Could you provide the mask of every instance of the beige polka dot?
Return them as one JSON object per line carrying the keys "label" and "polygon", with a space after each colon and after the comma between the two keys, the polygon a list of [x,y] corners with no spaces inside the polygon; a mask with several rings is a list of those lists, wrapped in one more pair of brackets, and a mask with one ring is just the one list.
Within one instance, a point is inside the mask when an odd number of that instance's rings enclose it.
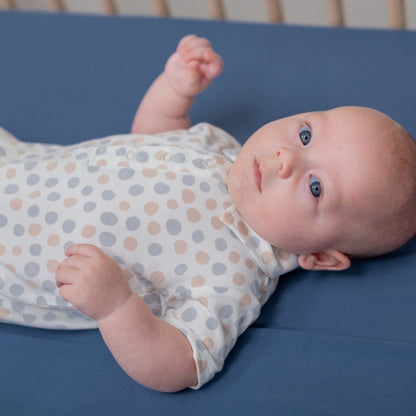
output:
{"label": "beige polka dot", "polygon": [[6,246],[2,244],[0,244],[0,256],[3,256],[5,254],[6,250]]}
{"label": "beige polka dot", "polygon": [[120,161],[117,165],[117,166],[122,168],[126,168],[130,167],[130,163],[127,161]]}
{"label": "beige polka dot", "polygon": [[223,227],[223,224],[219,218],[220,217],[215,216],[211,218],[211,225],[212,225],[214,229],[219,230]]}
{"label": "beige polka dot", "polygon": [[163,156],[166,152],[161,150],[159,151],[157,151],[154,155],[155,159],[160,161],[161,159],[162,161]]}
{"label": "beige polka dot", "polygon": [[289,259],[289,258],[291,254],[290,252],[285,251],[281,249],[278,249],[277,252],[277,256],[282,259],[285,260]]}
{"label": "beige polka dot", "polygon": [[15,177],[17,173],[17,170],[14,168],[9,169],[6,173],[6,177],[7,179],[11,179]]}
{"label": "beige polka dot", "polygon": [[208,263],[210,259],[209,255],[205,252],[203,251],[199,251],[195,256],[195,260],[196,260],[198,264],[202,265],[206,265]]}
{"label": "beige polka dot", "polygon": [[174,249],[177,254],[185,254],[187,251],[188,246],[186,242],[182,240],[176,240],[174,244]]}
{"label": "beige polka dot", "polygon": [[224,213],[223,217],[223,221],[228,225],[232,225],[234,223],[234,219],[233,215],[229,212],[225,212],[227,213]]}
{"label": "beige polka dot", "polygon": [[64,203],[63,201],[65,207],[70,208],[76,205],[78,201],[76,198],[70,197],[72,198],[68,198],[64,200]]}
{"label": "beige polka dot", "polygon": [[133,237],[127,237],[124,241],[124,246],[126,249],[127,250],[131,251],[136,249],[138,244],[137,240]]}
{"label": "beige polka dot", "polygon": [[227,210],[232,204],[233,203],[229,201],[225,201],[223,204],[224,211],[225,210]]}
{"label": "beige polka dot", "polygon": [[131,271],[127,269],[123,269],[123,272],[124,276],[127,280],[131,280],[134,276],[134,275]]}
{"label": "beige polka dot", "polygon": [[153,284],[158,285],[162,284],[165,279],[165,275],[163,272],[159,271],[156,271],[151,274],[150,279]]}
{"label": "beige polka dot", "polygon": [[58,164],[57,162],[52,162],[50,163],[46,166],[46,169],[49,171],[51,171],[57,168]]}
{"label": "beige polka dot", "polygon": [[155,221],[149,223],[147,229],[149,234],[152,235],[158,235],[161,231],[161,227],[159,223]]}
{"label": "beige polka dot", "polygon": [[238,224],[238,228],[241,234],[246,235],[244,236],[248,235],[248,229],[245,223],[241,221],[239,221]]}
{"label": "beige polka dot", "polygon": [[49,272],[54,273],[55,273],[60,263],[60,262],[54,259],[51,259],[47,261],[47,268]]}
{"label": "beige polka dot", "polygon": [[127,201],[121,201],[119,205],[120,210],[124,211],[128,211],[131,207],[130,203]]}
{"label": "beige polka dot", "polygon": [[13,255],[18,256],[23,252],[22,247],[18,246],[14,246],[12,250]]}
{"label": "beige polka dot", "polygon": [[205,307],[208,307],[208,299],[205,297],[199,297],[198,296],[197,301]]}
{"label": "beige polka dot", "polygon": [[144,137],[140,136],[136,137],[135,137],[130,141],[134,144],[140,144],[144,139]]}
{"label": "beige polka dot", "polygon": [[200,221],[201,217],[201,215],[199,211],[193,208],[189,208],[191,209],[188,209],[186,215],[189,221],[193,223]]}
{"label": "beige polka dot", "polygon": [[213,199],[208,199],[205,204],[206,208],[209,210],[215,210],[217,207],[217,202]]}
{"label": "beige polka dot", "polygon": [[229,335],[228,334],[230,330],[230,326],[228,325],[223,325],[222,328],[223,328],[223,332],[225,337]]}
{"label": "beige polka dot", "polygon": [[202,341],[204,345],[207,349],[207,350],[211,350],[214,346],[214,341],[210,338],[208,337],[206,338]]}
{"label": "beige polka dot", "polygon": [[40,224],[32,223],[28,228],[28,233],[32,236],[37,236],[41,233],[42,229],[42,226]]}
{"label": "beige polka dot", "polygon": [[264,264],[269,264],[273,261],[274,257],[273,253],[271,251],[267,251],[262,253],[261,258]]}
{"label": "beige polka dot", "polygon": [[60,237],[56,234],[51,234],[48,238],[47,243],[48,241],[48,245],[52,247],[56,247],[60,242]]}
{"label": "beige polka dot", "polygon": [[239,305],[243,307],[247,307],[247,306],[251,305],[252,301],[251,296],[249,294],[245,294],[240,298]]}
{"label": "beige polka dot", "polygon": [[224,158],[218,155],[214,155],[214,159],[215,159],[218,165],[224,165],[225,163],[225,162]]}
{"label": "beige polka dot", "polygon": [[207,368],[207,366],[208,366],[206,361],[204,360],[199,360],[197,363],[198,371],[199,373],[203,373]]}
{"label": "beige polka dot", "polygon": [[161,164],[157,166],[157,169],[160,170],[164,170],[168,169],[167,165],[165,164]]}
{"label": "beige polka dot", "polygon": [[146,168],[142,170],[142,172],[143,176],[149,178],[155,177],[157,174],[157,169]]}
{"label": "beige polka dot", "polygon": [[175,180],[176,178],[176,174],[174,172],[170,171],[168,171],[165,176],[166,176],[166,179],[171,180]]}
{"label": "beige polka dot", "polygon": [[243,285],[245,282],[245,277],[242,273],[238,273],[238,272],[234,274],[233,279],[233,283],[238,286]]}
{"label": "beige polka dot", "polygon": [[248,269],[252,269],[254,266],[254,264],[252,260],[248,259],[247,259],[245,263],[245,264]]}
{"label": "beige polka dot", "polygon": [[33,191],[31,194],[30,192],[29,196],[32,200],[33,199],[37,198],[41,196],[41,192],[39,190],[35,190],[37,191]]}
{"label": "beige polka dot", "polygon": [[110,178],[108,175],[104,174],[98,177],[97,182],[100,184],[107,184],[109,182]]}
{"label": "beige polka dot", "polygon": [[11,312],[8,310],[4,309],[0,309],[0,319],[7,319],[10,315]]}
{"label": "beige polka dot", "polygon": [[205,278],[202,276],[198,275],[193,277],[191,283],[192,287],[199,287],[204,286],[205,282]]}
{"label": "beige polka dot", "polygon": [[10,201],[10,206],[14,211],[18,211],[22,208],[23,202],[20,198],[15,198]]}
{"label": "beige polka dot", "polygon": [[6,264],[6,268],[12,272],[12,273],[16,273],[16,267],[14,265],[10,264]]}
{"label": "beige polka dot", "polygon": [[233,251],[231,251],[229,255],[229,259],[231,263],[236,264],[240,261],[240,256],[237,252]]}
{"label": "beige polka dot", "polygon": [[87,238],[87,239],[92,237],[96,234],[97,230],[95,226],[91,225],[86,225],[82,228],[81,233],[82,237]]}
{"label": "beige polka dot", "polygon": [[153,215],[158,211],[159,207],[157,203],[153,201],[146,203],[144,207],[144,210],[147,215],[151,216]]}
{"label": "beige polka dot", "polygon": [[62,159],[67,159],[71,157],[73,155],[70,153],[66,153],[62,155],[61,158]]}
{"label": "beige polka dot", "polygon": [[193,203],[195,200],[195,195],[193,191],[188,189],[184,189],[182,192],[182,200],[186,203]]}
{"label": "beige polka dot", "polygon": [[76,169],[77,165],[76,163],[71,162],[64,165],[66,166],[64,168],[67,173],[71,173]]}
{"label": "beige polka dot", "polygon": [[101,166],[104,167],[108,165],[106,164],[108,164],[106,159],[101,159],[97,161],[96,161],[95,165],[97,166]]}
{"label": "beige polka dot", "polygon": [[30,288],[34,290],[38,290],[39,288],[39,287],[35,282],[27,280],[26,282],[25,280],[26,285],[30,287]]}
{"label": "beige polka dot", "polygon": [[124,144],[126,142],[122,139],[119,139],[112,142],[112,144],[116,146],[120,146]]}
{"label": "beige polka dot", "polygon": [[167,206],[168,208],[173,210],[178,208],[178,202],[176,200],[172,199],[171,199],[167,201]]}

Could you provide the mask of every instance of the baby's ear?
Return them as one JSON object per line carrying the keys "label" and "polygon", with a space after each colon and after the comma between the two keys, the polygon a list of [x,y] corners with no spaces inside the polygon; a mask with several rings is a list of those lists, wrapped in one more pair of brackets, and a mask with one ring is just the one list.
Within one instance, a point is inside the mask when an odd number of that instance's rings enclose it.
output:
{"label": "baby's ear", "polygon": [[350,267],[351,262],[347,255],[337,250],[326,250],[315,253],[312,253],[304,255],[300,255],[298,258],[298,262],[300,266],[304,269],[309,270],[332,270],[337,271],[346,269]]}

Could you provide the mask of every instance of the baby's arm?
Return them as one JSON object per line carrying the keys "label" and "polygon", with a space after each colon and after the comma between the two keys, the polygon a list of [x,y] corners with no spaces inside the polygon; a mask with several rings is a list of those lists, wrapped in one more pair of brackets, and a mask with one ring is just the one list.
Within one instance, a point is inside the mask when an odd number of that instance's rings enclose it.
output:
{"label": "baby's arm", "polygon": [[78,244],[70,247],[66,252],[67,257],[57,269],[56,279],[62,299],[70,302],[86,315],[96,320],[104,340],[114,357],[125,372],[137,382],[147,387],[166,392],[177,391],[197,384],[197,375],[191,347],[184,335],[176,328],[154,316],[144,301],[132,291],[118,264],[96,247],[88,244]]}
{"label": "baby's arm", "polygon": [[167,61],[164,72],[154,81],[144,97],[137,111],[132,127],[132,133],[146,133],[151,134],[164,131],[189,128],[190,124],[188,113],[193,103],[195,96],[207,88],[213,79],[221,73],[223,66],[222,59],[212,49],[208,40],[189,34],[180,41],[176,51]]}

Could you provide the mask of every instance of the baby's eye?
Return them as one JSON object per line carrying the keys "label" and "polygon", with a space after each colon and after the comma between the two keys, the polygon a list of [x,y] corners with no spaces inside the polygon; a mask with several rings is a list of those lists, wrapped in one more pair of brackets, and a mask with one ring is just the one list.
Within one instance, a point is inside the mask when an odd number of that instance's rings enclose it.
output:
{"label": "baby's eye", "polygon": [[312,137],[312,133],[310,128],[308,126],[304,126],[300,128],[299,136],[301,140],[303,145],[308,145]]}
{"label": "baby's eye", "polygon": [[322,189],[320,181],[316,177],[312,176],[311,175],[309,182],[310,189],[312,194],[315,198],[319,198],[321,194]]}

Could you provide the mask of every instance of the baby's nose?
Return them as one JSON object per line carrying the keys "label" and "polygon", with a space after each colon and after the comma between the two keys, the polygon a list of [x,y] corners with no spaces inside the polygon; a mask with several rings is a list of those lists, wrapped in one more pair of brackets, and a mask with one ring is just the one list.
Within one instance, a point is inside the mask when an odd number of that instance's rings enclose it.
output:
{"label": "baby's nose", "polygon": [[277,168],[278,174],[281,178],[285,179],[289,177],[292,173],[294,161],[294,153],[290,149],[284,148],[280,148],[275,151],[275,155],[277,160]]}

